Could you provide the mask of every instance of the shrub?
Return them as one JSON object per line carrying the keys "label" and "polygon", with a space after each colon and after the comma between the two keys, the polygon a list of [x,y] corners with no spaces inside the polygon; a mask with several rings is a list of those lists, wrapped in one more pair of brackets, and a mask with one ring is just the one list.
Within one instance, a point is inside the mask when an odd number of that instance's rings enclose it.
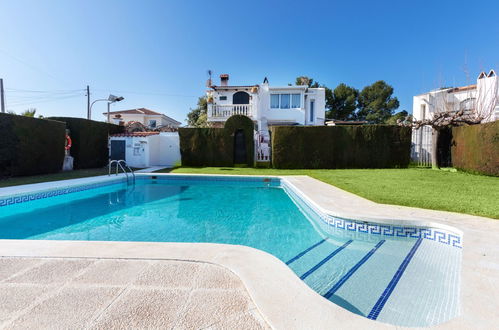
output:
{"label": "shrub", "polygon": [[182,166],[234,166],[234,135],[236,131],[240,129],[244,131],[245,137],[247,156],[247,164],[253,167],[254,155],[254,144],[253,139],[254,125],[251,119],[242,115],[233,115],[226,122],[224,128],[179,128],[180,148],[182,162]]}
{"label": "shrub", "polygon": [[0,140],[0,177],[43,174],[57,172],[62,169],[64,156],[65,134],[65,124],[57,121],[0,113],[0,130],[2,137]]}
{"label": "shrub", "polygon": [[74,169],[94,168],[105,166],[108,162],[109,157],[108,142],[108,135],[122,132],[124,128],[120,126],[81,118],[63,117],[51,117],[51,119],[62,121],[66,123],[67,127],[70,131],[70,136],[72,140],[72,146],[70,150],[71,157],[74,157]]}
{"label": "shrub", "polygon": [[326,169],[337,168],[382,168],[407,167],[410,160],[411,128],[383,125],[367,125],[365,126],[340,126],[328,127],[278,126],[272,128],[272,162],[274,168],[322,168]]}
{"label": "shrub", "polygon": [[455,127],[452,130],[453,141],[451,149],[453,166],[459,169],[488,175],[499,176],[499,121],[478,125]]}

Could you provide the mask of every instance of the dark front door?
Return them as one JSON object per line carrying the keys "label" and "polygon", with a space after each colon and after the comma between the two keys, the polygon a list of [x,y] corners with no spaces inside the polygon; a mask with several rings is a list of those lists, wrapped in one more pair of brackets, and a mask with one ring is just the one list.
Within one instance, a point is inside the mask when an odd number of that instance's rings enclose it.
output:
{"label": "dark front door", "polygon": [[247,162],[246,146],[245,141],[245,135],[243,130],[238,130],[235,132],[234,141],[234,163],[237,164],[243,164]]}
{"label": "dark front door", "polygon": [[111,143],[111,160],[126,160],[125,157],[125,141],[123,140],[112,140]]}

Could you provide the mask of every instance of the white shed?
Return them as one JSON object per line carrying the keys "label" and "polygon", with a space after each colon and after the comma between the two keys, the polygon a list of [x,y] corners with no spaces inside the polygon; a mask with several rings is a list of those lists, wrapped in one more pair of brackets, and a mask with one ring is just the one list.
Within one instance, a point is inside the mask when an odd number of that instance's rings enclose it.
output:
{"label": "white shed", "polygon": [[117,134],[110,136],[109,143],[110,159],[115,160],[124,159],[130,167],[141,168],[155,166],[171,166],[180,161],[179,137],[177,132],[136,132],[130,133]]}

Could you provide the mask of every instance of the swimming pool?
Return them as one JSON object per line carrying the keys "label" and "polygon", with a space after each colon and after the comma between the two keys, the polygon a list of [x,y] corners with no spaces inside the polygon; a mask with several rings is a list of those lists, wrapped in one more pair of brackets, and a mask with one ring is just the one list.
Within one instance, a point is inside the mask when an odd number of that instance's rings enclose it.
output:
{"label": "swimming pool", "polygon": [[206,242],[247,245],[270,253],[283,261],[308,285],[326,299],[353,312],[375,320],[405,326],[427,326],[444,322],[458,315],[461,259],[461,241],[459,235],[439,229],[377,224],[335,217],[325,214],[290,184],[280,178],[193,176],[140,176],[135,185],[129,185],[121,179],[89,185],[0,198],[0,239],[88,240],[178,242]]}

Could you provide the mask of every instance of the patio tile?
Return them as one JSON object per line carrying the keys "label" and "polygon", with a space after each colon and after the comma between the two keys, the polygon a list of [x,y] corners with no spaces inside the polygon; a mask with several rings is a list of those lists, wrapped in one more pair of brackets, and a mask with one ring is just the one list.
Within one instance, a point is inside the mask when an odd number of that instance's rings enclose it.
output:
{"label": "patio tile", "polygon": [[207,288],[230,289],[244,289],[244,286],[239,278],[233,273],[229,270],[223,267],[216,265],[210,264],[206,264],[201,270],[197,282],[197,288]]}
{"label": "patio tile", "polygon": [[141,329],[150,328],[163,329],[172,328],[176,321],[189,295],[189,290],[151,289],[141,288],[139,289],[132,289],[128,292],[123,294],[94,324],[91,328],[98,329]]}
{"label": "patio tile", "polygon": [[6,327],[10,329],[47,329],[51,328],[66,329],[80,329],[88,326],[93,319],[103,309],[120,293],[120,288],[98,288],[100,287],[76,288],[66,287],[50,298],[40,303],[28,312]]}
{"label": "patio tile", "polygon": [[134,283],[134,285],[145,286],[155,286],[173,288],[191,288],[195,282],[199,272],[203,265],[199,263],[191,262],[161,261],[151,265],[140,274]]}
{"label": "patio tile", "polygon": [[264,320],[258,315],[257,317],[258,311],[250,311],[242,314],[234,318],[228,319],[215,324],[208,327],[207,329],[214,330],[226,330],[239,329],[252,330],[271,329],[266,324]]}
{"label": "patio tile", "polygon": [[179,324],[180,328],[198,328],[207,327],[225,320],[237,317],[238,315],[246,312],[254,307],[248,296],[244,291],[236,290],[222,290],[200,289],[192,292],[190,299],[189,304],[183,314]]}
{"label": "patio tile", "polygon": [[75,283],[96,284],[119,285],[125,285],[133,281],[142,270],[149,264],[147,261],[125,260],[101,260],[87,267],[84,273],[80,275],[71,282]]}
{"label": "patio tile", "polygon": [[14,314],[19,312],[26,308],[42,295],[48,291],[47,287],[27,285],[16,285],[0,284],[0,323],[5,321],[12,317]]}
{"label": "patio tile", "polygon": [[26,258],[8,258],[2,257],[0,260],[0,281],[4,280],[13,275],[27,269],[39,264],[43,263],[43,260],[38,259]]}
{"label": "patio tile", "polygon": [[54,284],[60,284],[68,281],[79,272],[93,263],[93,260],[87,260],[83,259],[79,260],[65,259],[61,260],[57,259],[51,259],[46,262],[29,270],[26,272],[10,278],[7,282],[13,283]]}

